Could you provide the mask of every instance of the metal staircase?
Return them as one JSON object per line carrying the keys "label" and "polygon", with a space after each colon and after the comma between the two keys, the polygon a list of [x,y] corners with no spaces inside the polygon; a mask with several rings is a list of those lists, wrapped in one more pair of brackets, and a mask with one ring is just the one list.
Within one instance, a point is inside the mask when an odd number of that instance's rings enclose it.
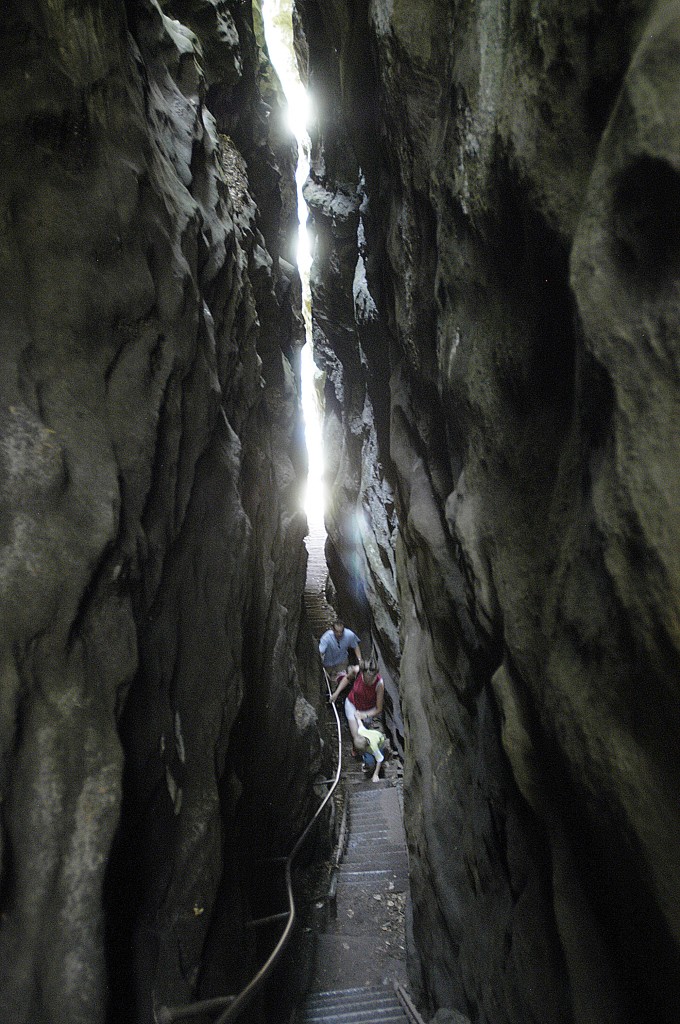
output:
{"label": "metal staircase", "polygon": [[403,1024],[408,1021],[394,988],[386,987],[362,987],[333,990],[309,996],[304,1020],[305,1024]]}

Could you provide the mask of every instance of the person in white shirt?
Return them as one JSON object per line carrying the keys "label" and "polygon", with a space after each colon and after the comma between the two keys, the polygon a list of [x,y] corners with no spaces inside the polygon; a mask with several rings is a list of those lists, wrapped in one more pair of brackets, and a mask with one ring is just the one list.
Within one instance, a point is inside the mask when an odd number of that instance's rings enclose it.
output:
{"label": "person in white shirt", "polygon": [[339,674],[343,673],[347,670],[349,655],[349,650],[353,652],[357,661],[361,661],[360,641],[358,636],[352,631],[344,626],[342,620],[338,618],[333,622],[332,627],[323,634],[319,642],[319,650],[324,668],[331,678],[331,682],[335,683]]}

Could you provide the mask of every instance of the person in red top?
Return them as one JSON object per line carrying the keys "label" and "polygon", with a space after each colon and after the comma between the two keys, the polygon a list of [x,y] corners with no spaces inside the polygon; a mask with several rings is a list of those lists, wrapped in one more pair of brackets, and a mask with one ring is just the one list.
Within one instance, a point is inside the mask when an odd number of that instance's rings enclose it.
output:
{"label": "person in red top", "polygon": [[331,702],[335,701],[339,695],[347,686],[351,685],[350,691],[346,698],[344,707],[353,742],[357,739],[359,722],[378,717],[382,714],[384,698],[384,682],[378,673],[376,660],[372,657],[367,661],[361,661],[359,666],[350,666],[346,674],[338,678],[336,688],[330,698]]}

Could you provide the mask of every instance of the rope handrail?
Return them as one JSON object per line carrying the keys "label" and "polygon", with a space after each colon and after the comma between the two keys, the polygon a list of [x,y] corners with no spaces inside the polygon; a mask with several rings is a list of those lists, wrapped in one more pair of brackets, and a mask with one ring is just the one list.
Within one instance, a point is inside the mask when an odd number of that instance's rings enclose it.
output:
{"label": "rope handrail", "polygon": [[[154,1014],[156,1024],[169,1024],[207,1013],[223,1010],[222,1014],[215,1020],[214,1024],[227,1024],[237,1019],[253,998],[269,975],[289,940],[295,920],[295,903],[292,885],[291,870],[292,864],[317,819],[337,788],[341,772],[342,740],[340,718],[335,704],[331,702],[336,721],[338,745],[338,756],[336,770],[332,785],[293,847],[285,862],[285,879],[288,901],[288,918],[282,934],[272,952],[263,965],[239,994],[213,998],[175,1007],[160,1006]],[[328,674],[324,668],[324,676],[329,697],[332,693]]]}

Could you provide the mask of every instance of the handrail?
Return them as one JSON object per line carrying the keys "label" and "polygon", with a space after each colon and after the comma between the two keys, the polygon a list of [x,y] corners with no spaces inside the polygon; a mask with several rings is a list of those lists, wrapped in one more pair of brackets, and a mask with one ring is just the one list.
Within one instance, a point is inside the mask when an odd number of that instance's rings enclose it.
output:
{"label": "handrail", "polygon": [[[242,991],[236,996],[217,997],[175,1007],[161,1006],[154,1015],[157,1024],[173,1024],[177,1021],[209,1012],[224,1011],[213,1024],[226,1024],[235,1020],[250,1002],[272,970],[276,962],[288,943],[295,919],[295,906],[291,875],[292,862],[302,846],[313,825],[337,788],[341,771],[341,746],[342,742],[340,718],[335,704],[331,702],[336,721],[338,744],[338,758],[336,771],[332,785],[286,859],[285,864],[285,879],[289,906],[288,917],[284,930],[268,959]],[[332,692],[327,672],[323,669],[329,698]]]}
{"label": "handrail", "polygon": [[402,984],[395,980],[393,987],[399,1001],[410,1023],[411,1024],[425,1024],[424,1020],[418,1011]]}

